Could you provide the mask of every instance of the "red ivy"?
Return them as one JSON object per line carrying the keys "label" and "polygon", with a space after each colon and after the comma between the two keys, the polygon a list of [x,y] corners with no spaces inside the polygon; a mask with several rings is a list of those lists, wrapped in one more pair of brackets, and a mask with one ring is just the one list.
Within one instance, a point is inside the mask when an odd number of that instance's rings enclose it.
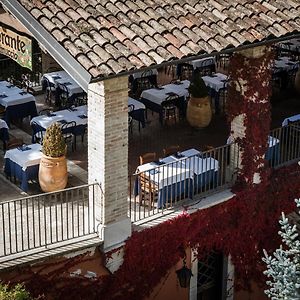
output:
{"label": "red ivy", "polygon": [[268,48],[266,48],[265,54],[258,58],[249,58],[237,52],[232,55],[229,67],[229,74],[230,80],[228,90],[228,121],[232,122],[234,118],[242,114],[245,115],[244,123],[245,129],[245,137],[238,139],[242,152],[242,159],[241,163],[243,167],[239,175],[237,187],[240,183],[242,189],[253,184],[253,177],[255,173],[259,173],[262,180],[266,180],[269,176],[266,172],[264,156],[268,148],[267,139],[270,129],[270,111],[271,81],[271,64],[275,54]]}
{"label": "red ivy", "polygon": [[[264,164],[264,155],[267,149],[267,138],[270,128],[270,106],[269,102],[270,92],[268,86],[271,76],[269,69],[273,54],[267,51],[260,59],[248,59],[237,53],[234,54],[230,64],[230,77],[228,109],[230,122],[239,114],[245,114],[245,138],[240,139],[240,145],[243,151],[242,161],[243,169],[239,175],[239,183],[235,188],[236,196],[224,203],[192,214],[183,213],[178,217],[151,228],[138,232],[134,232],[127,241],[124,248],[124,261],[120,268],[113,274],[90,281],[83,278],[64,278],[62,283],[59,271],[54,275],[33,274],[26,283],[26,287],[36,296],[42,291],[47,295],[55,295],[53,299],[94,299],[111,300],[115,299],[130,300],[139,300],[149,296],[154,288],[177,262],[182,255],[182,248],[188,246],[196,250],[200,259],[213,251],[219,251],[225,255],[230,254],[235,268],[235,280],[236,288],[249,288],[249,281],[254,280],[261,284],[265,281],[262,274],[261,258],[263,249],[270,251],[274,250],[279,245],[278,230],[278,219],[282,211],[288,213],[295,208],[294,199],[300,196],[299,165],[294,165],[271,172]],[[243,94],[236,89],[233,82],[242,84],[247,81],[246,89]],[[258,185],[253,184],[253,176],[256,171],[260,173],[262,182]]]}

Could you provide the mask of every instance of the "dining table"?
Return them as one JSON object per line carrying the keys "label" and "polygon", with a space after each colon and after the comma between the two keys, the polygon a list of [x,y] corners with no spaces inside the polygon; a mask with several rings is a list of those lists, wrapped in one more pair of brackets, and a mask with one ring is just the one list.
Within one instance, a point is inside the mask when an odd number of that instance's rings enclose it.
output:
{"label": "dining table", "polygon": [[132,106],[133,108],[130,112],[129,110],[129,114],[131,117],[139,122],[139,130],[140,128],[140,123],[144,129],[145,125],[145,109],[146,109],[145,105],[141,102],[131,97],[128,97],[128,106]]}
{"label": "dining table", "polygon": [[36,101],[34,96],[32,94],[25,91],[6,81],[0,81],[0,103],[5,109],[5,121],[9,127],[12,120],[22,119],[29,116],[33,117],[37,115]]}
{"label": "dining table", "polygon": [[68,93],[68,97],[71,99],[83,94],[84,94],[84,91],[74,79],[65,71],[54,71],[56,72],[44,73],[41,80],[43,86],[44,84],[44,79],[48,80],[51,86],[55,87],[57,96],[56,97],[60,95],[57,95],[61,92],[59,88],[59,84],[60,84],[64,85],[67,89]]}
{"label": "dining table", "polygon": [[[39,130],[44,131],[51,125],[56,122],[60,123],[62,125],[66,123],[73,122],[73,120],[76,124],[73,134],[78,135],[82,135],[87,127],[88,120],[87,109],[87,105],[82,105],[84,106],[73,107],[66,109],[53,112],[50,112],[47,114],[35,117],[31,120],[30,124],[36,124]],[[34,140],[34,134],[36,133],[33,129],[32,136],[32,140]]]}
{"label": "dining table", "polygon": [[181,115],[185,115],[186,108],[187,102],[186,100],[189,94],[188,88],[191,81],[185,80],[183,81],[178,81],[165,85],[145,90],[141,93],[141,97],[140,101],[146,106],[146,108],[158,113],[159,113],[160,117],[160,121],[162,124],[163,116],[163,110],[162,103],[170,96],[178,96],[178,100],[175,103],[179,110]]}
{"label": "dining table", "polygon": [[29,145],[23,145],[19,147],[6,151],[4,158],[5,160],[4,171],[7,177],[14,178],[20,182],[20,186],[23,191],[26,192],[28,191],[28,180],[36,180],[38,177],[39,166],[40,160],[42,156],[42,146],[39,144],[31,144]]}
{"label": "dining table", "polygon": [[143,193],[139,180],[139,175],[144,174],[155,187],[156,187],[158,195],[157,200],[157,207],[160,208],[165,207],[167,203],[174,202],[178,199],[193,198],[193,195],[204,190],[205,186],[213,184],[217,179],[219,168],[219,162],[215,159],[211,157],[202,158],[202,152],[196,149],[188,149],[186,150],[155,161],[138,166],[136,174],[137,174],[134,190],[134,194],[137,196]]}
{"label": "dining table", "polygon": [[0,119],[0,139],[3,143],[3,147],[4,151],[6,149],[6,145],[9,140],[9,135],[8,128],[9,130],[7,123],[6,124],[5,120]]}

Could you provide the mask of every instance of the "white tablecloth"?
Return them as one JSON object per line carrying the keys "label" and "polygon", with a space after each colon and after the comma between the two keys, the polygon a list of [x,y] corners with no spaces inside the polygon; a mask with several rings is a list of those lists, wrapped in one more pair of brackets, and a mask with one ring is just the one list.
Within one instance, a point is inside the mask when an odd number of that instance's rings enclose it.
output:
{"label": "white tablecloth", "polygon": [[69,96],[72,96],[73,94],[82,93],[84,92],[82,88],[66,73],[68,72],[62,71],[56,71],[58,72],[53,72],[44,74],[43,77],[47,78],[49,81],[49,82],[53,84],[57,87],[58,85],[58,83],[63,84],[65,84],[69,92]]}
{"label": "white tablecloth", "polygon": [[144,109],[146,108],[144,104],[139,101],[134,99],[130,97],[128,97],[128,105],[134,105],[134,110]]}
{"label": "white tablecloth", "polygon": [[213,65],[215,64],[215,57],[208,57],[206,58],[198,59],[190,62],[190,63],[193,67],[195,69],[199,67],[199,68]]}
{"label": "white tablecloth", "polygon": [[[133,74],[133,78],[136,79],[137,78],[141,78],[142,76],[142,74],[146,71],[141,71],[143,72],[138,72]],[[158,75],[158,73],[157,69],[152,69],[150,72],[152,71],[152,74],[150,75]]]}
{"label": "white tablecloth", "polygon": [[4,120],[0,119],[0,129],[4,128],[8,129],[8,125],[7,124]]}
{"label": "white tablecloth", "polygon": [[[286,47],[288,46],[289,49],[293,51],[300,51],[300,38],[296,38],[298,39],[290,39],[290,40],[278,43],[279,47],[283,45],[285,45],[282,47]],[[285,46],[286,44],[287,46]]]}
{"label": "white tablecloth", "polygon": [[274,66],[275,70],[280,71],[284,71],[282,70],[288,71],[294,68],[299,66],[299,63],[295,61],[291,61],[289,57],[282,57],[277,60],[274,61]]}
{"label": "white tablecloth", "polygon": [[68,109],[54,112],[52,113],[56,116],[49,116],[45,115],[39,116],[32,118],[31,123],[34,122],[36,123],[43,128],[46,129],[52,124],[61,120],[65,120],[67,122],[75,121],[77,126],[80,125],[86,125],[88,120],[87,118],[81,118],[78,116],[83,115],[87,115],[87,107],[85,104],[84,106],[80,106],[75,108],[77,110],[73,111],[69,110]]}
{"label": "white tablecloth", "polygon": [[224,87],[224,84],[226,87],[226,81],[228,78],[228,76],[224,74],[220,73],[216,73],[212,76],[203,76],[202,78],[207,86],[213,89],[218,92],[220,89]]}
{"label": "white tablecloth", "polygon": [[184,80],[183,82],[182,80],[182,84],[169,84],[161,87],[161,89],[155,88],[150,89],[142,91],[141,97],[159,105],[169,96],[168,93],[174,93],[180,96],[180,97],[184,96],[185,97],[189,94],[187,88],[188,87],[190,83],[188,80]]}
{"label": "white tablecloth", "polygon": [[172,155],[164,158],[160,161],[165,164],[157,165],[154,161],[146,164],[140,165],[137,169],[138,172],[146,172],[146,175],[155,183],[161,187],[182,181],[190,178],[193,179],[195,175],[199,175],[206,172],[211,170],[218,171],[219,169],[219,162],[214,159],[209,157],[204,159],[195,155],[202,153],[195,149],[190,149],[180,153],[185,156],[181,158],[178,158]]}
{"label": "white tablecloth", "polygon": [[[33,101],[35,101],[35,97],[32,94],[25,92],[21,89],[17,87],[11,85],[9,82],[5,81],[1,81],[0,88],[0,104],[5,107],[21,104]],[[8,86],[12,86],[9,89]]]}
{"label": "white tablecloth", "polygon": [[27,167],[31,166],[38,165],[42,156],[41,148],[42,150],[42,148],[40,144],[31,144],[31,145],[26,146],[30,148],[30,150],[22,151],[17,148],[10,150],[6,151],[4,158],[5,158],[9,159],[17,164],[22,167],[23,171],[25,171]]}
{"label": "white tablecloth", "polygon": [[286,126],[288,125],[288,121],[291,121],[292,122],[300,120],[300,114],[298,114],[287,118],[283,120],[282,125],[282,126]]}
{"label": "white tablecloth", "polygon": [[268,143],[269,147],[273,147],[274,146],[280,142],[279,139],[275,138],[271,136],[268,136]]}

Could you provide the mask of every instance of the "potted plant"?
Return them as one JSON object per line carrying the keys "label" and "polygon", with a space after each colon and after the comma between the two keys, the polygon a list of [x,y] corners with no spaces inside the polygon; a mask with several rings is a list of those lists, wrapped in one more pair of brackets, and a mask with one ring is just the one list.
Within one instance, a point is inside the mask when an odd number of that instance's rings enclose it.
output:
{"label": "potted plant", "polygon": [[190,99],[187,106],[187,119],[189,123],[192,127],[199,128],[203,128],[209,125],[212,117],[211,101],[208,93],[208,89],[205,84],[201,76],[200,72],[195,71],[191,82],[189,88],[190,95]]}
{"label": "potted plant", "polygon": [[63,189],[66,187],[68,178],[66,156],[65,158],[66,150],[66,146],[64,138],[63,138],[60,125],[58,123],[54,123],[47,128],[45,135],[43,139],[42,147],[42,151],[43,155],[40,161],[39,174],[39,181],[41,189],[45,192],[50,192]]}

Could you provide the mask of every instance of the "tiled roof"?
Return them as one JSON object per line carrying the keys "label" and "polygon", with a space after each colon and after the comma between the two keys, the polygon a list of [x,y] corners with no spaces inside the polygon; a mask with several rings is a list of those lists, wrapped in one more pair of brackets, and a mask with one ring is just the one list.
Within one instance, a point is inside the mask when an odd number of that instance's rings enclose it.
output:
{"label": "tiled roof", "polygon": [[268,39],[281,37],[293,33],[300,33],[300,0],[187,0],[19,0],[23,7],[70,52],[93,77],[103,77],[191,56],[206,54]]}

